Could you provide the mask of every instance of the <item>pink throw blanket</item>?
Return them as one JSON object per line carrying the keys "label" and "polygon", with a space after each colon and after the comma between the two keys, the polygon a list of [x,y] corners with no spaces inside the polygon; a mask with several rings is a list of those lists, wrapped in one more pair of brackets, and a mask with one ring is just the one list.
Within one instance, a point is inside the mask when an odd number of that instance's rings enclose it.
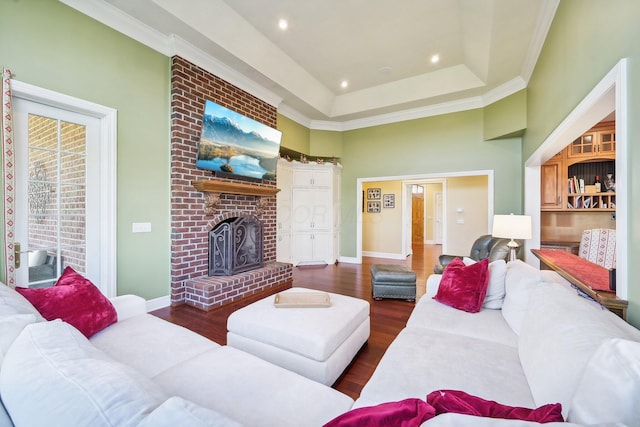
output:
{"label": "pink throw blanket", "polygon": [[561,412],[561,404],[557,403],[544,405],[535,409],[509,406],[470,395],[462,391],[454,390],[438,390],[427,395],[426,401],[415,398],[406,399],[396,402],[389,402],[374,406],[355,409],[337,417],[325,425],[325,427],[371,427],[388,426],[413,427],[418,426],[436,416],[445,413],[455,413],[492,418],[512,419],[530,421],[542,423],[555,422],[564,422]]}

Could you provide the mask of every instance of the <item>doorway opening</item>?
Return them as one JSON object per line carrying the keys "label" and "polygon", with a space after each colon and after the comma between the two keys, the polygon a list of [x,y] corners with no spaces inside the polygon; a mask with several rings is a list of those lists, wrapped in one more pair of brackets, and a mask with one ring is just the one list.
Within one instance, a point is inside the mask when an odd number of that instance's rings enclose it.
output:
{"label": "doorway opening", "polygon": [[[108,298],[116,295],[116,146],[117,139],[116,110],[56,92],[12,80],[12,95],[14,99],[14,127],[16,131],[16,204],[15,243],[23,242],[22,251],[25,267],[29,267],[26,258],[33,267],[43,266],[42,271],[16,268],[16,282],[17,286],[48,285],[61,274],[63,266],[71,265],[97,285]],[[45,139],[36,131],[42,123],[52,129]]]}
{"label": "doorway opening", "polygon": [[[472,231],[462,234],[486,234],[490,227],[493,216],[494,184],[494,170],[471,171],[404,176],[365,178],[357,178],[357,205],[363,208],[357,210],[356,249],[356,258],[345,262],[362,263],[363,252],[367,252],[366,256],[372,256],[397,259],[403,259],[412,254],[412,221],[413,198],[412,193],[412,185],[433,185],[434,190],[432,198],[434,207],[438,206],[439,215],[431,215],[434,225],[425,226],[425,229],[434,230],[428,242],[441,245],[441,250],[444,254],[448,249],[452,230],[448,228],[448,224],[455,223],[461,225],[460,230],[468,228],[472,224],[459,221],[461,216],[467,215],[474,222]],[[385,209],[381,209],[382,214],[373,211],[369,211],[368,206],[370,202],[368,192],[363,190],[371,186],[380,187],[391,181],[399,183],[400,200],[396,200],[395,207],[401,209],[396,222],[392,226],[398,230],[392,237],[394,241],[390,243],[388,236],[384,241],[385,245],[384,249],[388,251],[390,247],[398,247],[391,253],[380,253],[376,251],[363,251],[365,227],[373,221],[369,217],[374,216],[378,227],[383,227],[379,220],[385,214]],[[473,190],[472,194],[485,194],[481,203],[474,203],[470,208],[479,211],[479,215],[474,215],[470,212],[458,213],[459,207],[451,208],[448,204],[448,181],[462,181],[475,178],[481,178],[484,183],[482,191]],[[453,242],[459,241],[458,234],[454,233]],[[442,188],[434,187],[439,184]],[[426,197],[424,204],[428,204]],[[385,231],[389,228],[385,225]],[[436,227],[435,221],[439,222]]]}
{"label": "doorway opening", "polygon": [[[628,268],[627,251],[628,217],[627,212],[630,193],[625,181],[628,176],[626,161],[628,141],[627,132],[628,115],[627,98],[627,59],[622,59],[616,65],[592,90],[558,126],[525,162],[525,199],[525,213],[532,217],[533,238],[525,242],[525,248],[540,248],[541,165],[566,146],[608,115],[615,112],[616,150],[615,168],[617,176],[623,178],[616,181],[616,258],[617,262],[616,275],[616,295],[622,299],[627,299],[628,285]],[[537,267],[539,266],[539,259],[527,256],[526,261]]]}

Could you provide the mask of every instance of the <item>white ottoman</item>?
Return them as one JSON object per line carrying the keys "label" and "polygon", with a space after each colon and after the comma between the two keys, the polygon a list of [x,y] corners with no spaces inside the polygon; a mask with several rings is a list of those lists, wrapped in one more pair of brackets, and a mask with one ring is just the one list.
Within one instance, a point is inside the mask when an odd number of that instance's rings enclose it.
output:
{"label": "white ottoman", "polygon": [[[329,292],[331,306],[321,308],[275,308],[273,296],[265,298],[236,311],[229,316],[227,323],[227,345],[237,348],[323,384],[332,385],[348,365],[361,347],[368,339],[370,331],[369,306],[368,301]],[[283,292],[315,292],[304,288],[293,288]]]}

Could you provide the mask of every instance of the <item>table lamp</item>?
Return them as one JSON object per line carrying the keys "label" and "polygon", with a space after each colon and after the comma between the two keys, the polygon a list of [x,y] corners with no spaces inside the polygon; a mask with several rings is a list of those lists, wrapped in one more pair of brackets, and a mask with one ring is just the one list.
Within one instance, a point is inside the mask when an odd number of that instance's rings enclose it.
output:
{"label": "table lamp", "polygon": [[494,215],[492,236],[502,238],[507,238],[511,239],[507,246],[510,248],[509,261],[513,261],[517,258],[516,253],[519,245],[514,239],[530,239],[532,235],[531,217],[526,215],[517,215],[512,214],[508,215]]}

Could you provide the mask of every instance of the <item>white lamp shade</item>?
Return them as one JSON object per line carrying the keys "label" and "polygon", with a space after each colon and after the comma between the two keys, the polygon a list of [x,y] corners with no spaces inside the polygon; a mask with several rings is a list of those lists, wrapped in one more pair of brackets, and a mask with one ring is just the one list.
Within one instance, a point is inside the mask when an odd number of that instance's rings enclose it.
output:
{"label": "white lamp shade", "polygon": [[531,217],[526,215],[517,215],[512,214],[508,215],[494,215],[492,236],[497,237],[515,239],[530,239],[532,235]]}

